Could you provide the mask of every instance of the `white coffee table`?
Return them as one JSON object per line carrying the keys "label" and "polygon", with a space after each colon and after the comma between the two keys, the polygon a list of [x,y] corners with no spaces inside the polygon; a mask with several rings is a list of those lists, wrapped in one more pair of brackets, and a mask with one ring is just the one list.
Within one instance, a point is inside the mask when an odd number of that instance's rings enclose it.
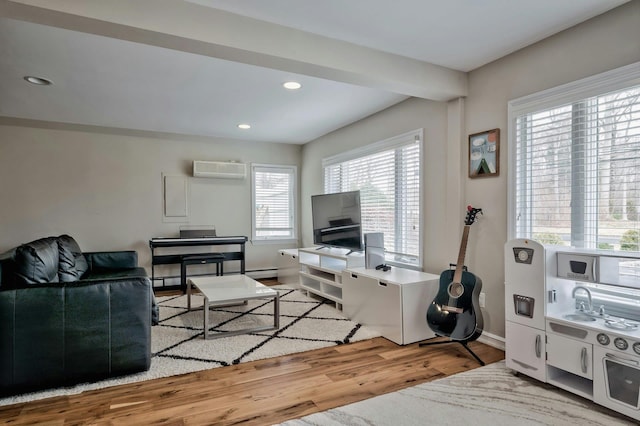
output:
{"label": "white coffee table", "polygon": [[[279,329],[279,293],[276,291],[244,275],[229,275],[225,276],[206,276],[189,278],[187,283],[188,297],[190,298],[190,286],[192,285],[198,289],[204,296],[204,304],[203,308],[204,316],[204,339],[211,338],[219,338],[254,332],[275,330]],[[223,332],[215,334],[209,334],[209,309],[210,305],[215,305],[237,303],[243,303],[249,300],[256,299],[265,299],[268,298],[273,298],[274,302],[274,322],[273,326],[266,326]]]}

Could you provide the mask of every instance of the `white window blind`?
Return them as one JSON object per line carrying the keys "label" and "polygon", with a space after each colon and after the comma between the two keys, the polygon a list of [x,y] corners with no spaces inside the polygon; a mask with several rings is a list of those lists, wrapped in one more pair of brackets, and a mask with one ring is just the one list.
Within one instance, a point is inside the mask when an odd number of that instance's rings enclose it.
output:
{"label": "white window blind", "polygon": [[252,165],[253,195],[253,234],[252,239],[256,241],[265,240],[287,240],[296,239],[295,226],[295,197],[296,167],[290,166]]}
{"label": "white window blind", "polygon": [[[515,156],[513,156],[515,217],[513,221],[516,237],[534,239],[544,243],[579,247],[618,250],[638,250],[638,236],[640,232],[640,89],[637,77],[629,86],[567,101],[515,114],[514,125]],[[575,94],[575,89],[566,96]]]}
{"label": "white window blind", "polygon": [[420,209],[421,185],[421,150],[422,130],[407,133],[366,147],[323,160],[325,193],[360,190],[363,232],[383,232],[385,247],[389,260],[414,265],[420,265],[420,233],[421,213]]}

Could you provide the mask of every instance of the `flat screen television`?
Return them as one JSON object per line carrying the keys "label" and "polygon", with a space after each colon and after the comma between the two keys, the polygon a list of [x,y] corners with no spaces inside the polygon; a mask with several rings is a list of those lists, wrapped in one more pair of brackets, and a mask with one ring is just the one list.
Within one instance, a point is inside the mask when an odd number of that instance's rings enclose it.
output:
{"label": "flat screen television", "polygon": [[361,219],[360,190],[345,192],[317,195],[311,196],[312,207],[313,237],[314,245],[345,248],[351,251],[359,251],[363,250]]}

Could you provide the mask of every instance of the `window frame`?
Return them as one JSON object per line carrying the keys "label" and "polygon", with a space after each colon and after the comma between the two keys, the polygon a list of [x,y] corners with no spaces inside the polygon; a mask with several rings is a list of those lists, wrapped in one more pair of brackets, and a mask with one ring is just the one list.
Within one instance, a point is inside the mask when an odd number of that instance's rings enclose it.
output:
{"label": "window frame", "polygon": [[[383,152],[401,148],[411,143],[418,142],[420,152],[418,157],[419,177],[418,205],[419,213],[418,221],[419,225],[418,236],[418,255],[410,263],[395,259],[391,256],[387,256],[386,262],[390,264],[416,270],[422,270],[422,265],[424,257],[424,244],[423,240],[424,230],[424,189],[425,185],[424,178],[424,129],[420,128],[386,139],[331,156],[322,159],[322,168],[323,190],[326,194],[327,167]],[[397,218],[394,218],[394,226],[398,226]],[[394,173],[398,173],[397,169]]]}
{"label": "window frame", "polygon": [[[297,189],[298,183],[297,166],[293,165],[280,165],[274,164],[252,163],[251,166],[251,240],[253,244],[284,244],[297,243],[298,239],[298,200]],[[285,237],[273,237],[275,236],[265,237],[257,236],[258,229],[256,221],[256,172],[288,173],[292,178],[289,190],[289,203],[291,211],[291,223],[292,235]]]}
{"label": "window frame", "polygon": [[519,225],[517,219],[518,212],[517,199],[517,141],[517,121],[518,117],[543,110],[547,110],[570,104],[577,104],[593,97],[635,86],[640,85],[640,61],[616,69],[572,82],[509,101],[508,106],[508,143],[509,149],[508,166],[508,183],[507,204],[508,208],[507,223],[507,239],[510,240],[518,237],[518,226],[524,227],[531,226],[530,224]]}

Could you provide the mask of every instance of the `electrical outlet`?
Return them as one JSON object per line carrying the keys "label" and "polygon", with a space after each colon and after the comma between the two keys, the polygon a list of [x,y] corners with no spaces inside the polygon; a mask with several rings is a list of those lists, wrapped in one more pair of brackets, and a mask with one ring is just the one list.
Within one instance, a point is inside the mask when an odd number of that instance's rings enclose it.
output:
{"label": "electrical outlet", "polygon": [[485,306],[485,300],[486,294],[483,292],[481,292],[479,296],[479,304],[481,308],[484,308]]}

